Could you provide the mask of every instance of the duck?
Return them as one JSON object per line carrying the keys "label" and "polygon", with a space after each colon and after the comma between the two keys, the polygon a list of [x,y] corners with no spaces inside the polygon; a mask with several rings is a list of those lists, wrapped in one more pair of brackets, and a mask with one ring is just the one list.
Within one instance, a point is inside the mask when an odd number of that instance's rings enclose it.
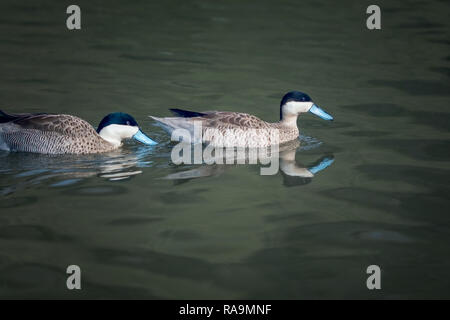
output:
{"label": "duck", "polygon": [[[301,144],[300,140],[296,139],[280,145],[279,152],[277,156],[280,170],[283,176],[295,178],[313,178],[320,172],[326,169],[334,163],[334,155],[330,154],[323,156],[310,166],[306,166],[300,165],[296,160],[296,154]],[[238,155],[234,153],[226,154],[222,154],[224,157],[221,162],[210,165],[206,163],[211,162],[206,159],[205,163],[195,168],[170,174],[163,178],[167,180],[185,180],[209,177],[217,177],[233,167],[233,164],[239,162]],[[266,163],[272,163],[277,161],[269,155],[263,153],[259,161]],[[243,161],[245,163],[250,163],[249,154],[245,154]],[[277,170],[272,172],[275,174],[279,171]]]}
{"label": "duck", "polygon": [[64,114],[34,113],[9,114],[0,110],[0,150],[46,154],[91,154],[109,152],[121,147],[123,139],[134,139],[146,145],[156,145],[157,142],[148,137],[140,128],[137,122],[131,115],[120,112],[111,113],[104,117],[96,130],[86,121],[76,116]]}
{"label": "duck", "polygon": [[[292,91],[285,94],[280,103],[280,121],[272,123],[264,121],[253,115],[239,112],[215,111],[209,111],[199,112],[173,108],[169,110],[177,116],[175,117],[162,117],[149,116],[154,120],[173,136],[178,135],[184,142],[187,138],[192,143],[208,143],[215,147],[244,147],[249,148],[268,147],[274,145],[282,144],[299,138],[299,130],[297,124],[297,119],[300,114],[309,112],[325,120],[330,121],[334,120],[334,118],[314,103],[308,94],[298,91]],[[197,134],[200,130],[201,135]]]}

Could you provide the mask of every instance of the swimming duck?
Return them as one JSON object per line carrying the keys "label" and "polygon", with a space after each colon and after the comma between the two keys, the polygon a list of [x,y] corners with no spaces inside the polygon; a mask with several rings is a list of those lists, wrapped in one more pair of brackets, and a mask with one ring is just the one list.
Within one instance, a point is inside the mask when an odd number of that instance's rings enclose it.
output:
{"label": "swimming duck", "polygon": [[153,145],[158,144],[144,134],[133,117],[124,113],[112,113],[103,118],[96,131],[88,122],[71,115],[42,113],[10,114],[0,111],[0,150],[50,154],[87,154],[108,152],[118,148],[122,145],[122,140],[132,138],[147,145]]}
{"label": "swimming duck", "polygon": [[[280,104],[280,121],[275,123],[269,123],[249,114],[236,112],[210,111],[200,112],[196,112],[179,109],[169,109],[178,117],[168,117],[162,118],[150,116],[163,126],[170,133],[177,129],[183,129],[188,131],[191,137],[195,136],[195,125],[201,124],[201,136],[202,142],[207,142],[214,146],[225,147],[266,147],[272,145],[281,144],[298,138],[299,132],[297,125],[297,119],[300,113],[310,112],[325,120],[333,120],[333,117],[317,106],[307,94],[297,91],[293,91],[284,95]],[[196,143],[201,142],[196,140],[190,141]],[[275,131],[278,135],[272,135]]]}

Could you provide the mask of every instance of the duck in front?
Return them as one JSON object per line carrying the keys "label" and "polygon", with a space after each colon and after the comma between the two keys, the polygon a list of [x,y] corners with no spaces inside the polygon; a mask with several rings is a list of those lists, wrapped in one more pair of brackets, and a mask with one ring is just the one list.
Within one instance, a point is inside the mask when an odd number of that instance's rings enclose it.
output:
{"label": "duck in front", "polygon": [[[150,116],[163,126],[171,134],[178,129],[188,133],[192,137],[196,136],[196,127],[201,127],[201,142],[191,138],[191,142],[196,143],[202,142],[221,147],[266,147],[283,143],[299,138],[299,131],[297,125],[297,119],[300,114],[309,112],[325,120],[333,121],[333,117],[317,106],[307,94],[297,91],[293,91],[284,95],[280,104],[280,121],[274,123],[270,123],[262,120],[255,116],[246,113],[234,112],[214,111],[196,112],[179,109],[169,109],[178,117],[168,117],[162,118]],[[181,136],[185,136],[179,131]]]}
{"label": "duck in front", "polygon": [[125,113],[112,113],[103,118],[96,130],[86,121],[72,115],[39,113],[33,114],[29,113],[23,114],[10,114],[0,111],[0,150],[49,154],[88,154],[108,152],[120,148],[124,139],[133,139],[147,145],[153,145],[158,144],[144,134],[133,117]]}

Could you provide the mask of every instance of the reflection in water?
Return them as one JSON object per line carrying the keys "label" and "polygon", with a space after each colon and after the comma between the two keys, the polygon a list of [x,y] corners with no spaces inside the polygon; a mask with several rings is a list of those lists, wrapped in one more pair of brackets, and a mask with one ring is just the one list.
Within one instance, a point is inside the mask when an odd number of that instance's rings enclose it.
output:
{"label": "reflection in water", "polygon": [[[299,150],[309,150],[319,146],[321,144],[308,137],[302,137],[302,141],[298,140],[291,141],[279,146],[279,152],[278,157],[279,169],[282,173],[285,179],[285,185],[291,186],[294,185],[301,185],[307,183],[319,172],[330,166],[334,161],[334,155],[325,155],[317,161],[312,166],[303,166],[298,164],[296,160],[296,152]],[[234,165],[229,165],[236,163],[251,163],[249,157],[250,152],[245,152],[245,160],[238,153],[234,153],[230,156],[224,152],[223,164],[216,164],[210,165],[205,163],[210,163],[209,159],[204,159],[205,164],[197,168],[187,170],[167,175],[164,179],[173,180],[184,180],[214,176],[218,176]],[[270,150],[264,148],[263,152],[258,152],[258,159],[262,164],[273,162],[274,158]]]}
{"label": "reflection in water", "polygon": [[[112,181],[121,181],[143,173],[142,168],[154,166],[155,151],[164,158],[163,161],[170,163],[170,152],[165,152],[142,146],[130,146],[109,153],[79,156],[69,155],[45,155],[37,154],[1,152],[0,157],[3,165],[0,171],[2,178],[0,186],[0,195],[9,195],[25,188],[34,187],[44,184],[54,187],[63,187],[73,185],[91,177],[97,176]],[[285,181],[285,185],[299,185],[307,183],[319,172],[330,166],[333,162],[333,156],[324,156],[311,166],[300,166],[296,161],[296,151],[301,150],[310,150],[318,147],[321,143],[309,137],[301,137],[301,140],[291,141],[280,146],[278,155],[279,167]],[[233,165],[222,164],[204,165],[200,167],[167,175],[164,179],[173,180],[186,180],[205,177],[219,176]],[[257,154],[262,167],[274,160],[273,155],[268,151]],[[223,163],[248,163],[248,152],[244,160],[236,153],[232,158],[224,156]]]}
{"label": "reflection in water", "polygon": [[142,146],[133,146],[133,148],[116,150],[109,153],[77,156],[73,155],[47,155],[23,153],[16,153],[2,152],[0,156],[3,164],[1,171],[2,175],[7,177],[2,177],[2,184],[0,187],[0,195],[7,195],[27,187],[39,185],[43,183],[47,183],[52,187],[61,187],[71,185],[93,176],[97,176],[113,181],[123,180],[142,173],[140,168],[152,166],[152,161],[149,156],[155,152],[155,149]]}
{"label": "reflection in water", "polygon": [[[2,178],[0,188],[0,195],[9,195],[25,188],[45,184],[51,187],[63,187],[73,185],[91,177],[97,176],[112,181],[121,181],[143,173],[142,168],[154,166],[155,152],[164,158],[163,162],[170,163],[170,152],[165,152],[142,146],[129,146],[109,153],[79,156],[69,155],[45,155],[37,154],[1,152],[0,157],[3,165],[0,171]],[[277,161],[285,181],[285,185],[299,185],[307,183],[319,172],[330,166],[333,162],[333,156],[325,156],[318,160],[315,164],[308,166],[299,165],[296,161],[296,151],[301,150],[310,150],[318,147],[321,143],[309,137],[301,137],[301,140],[291,141],[280,146]],[[166,175],[165,179],[172,180],[186,180],[204,177],[219,176],[231,167],[230,163],[249,163],[249,154],[245,152],[245,159],[238,153],[234,153],[232,158],[224,152],[223,164],[203,165],[197,168]],[[271,166],[275,159],[269,149],[258,153],[258,159],[262,168]],[[203,159],[209,164],[208,159]]]}

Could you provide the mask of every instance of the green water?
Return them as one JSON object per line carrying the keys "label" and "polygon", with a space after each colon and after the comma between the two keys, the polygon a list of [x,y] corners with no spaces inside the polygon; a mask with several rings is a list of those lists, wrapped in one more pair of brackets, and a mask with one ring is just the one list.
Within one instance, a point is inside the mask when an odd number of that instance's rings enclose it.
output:
{"label": "green water", "polygon": [[[65,25],[67,1],[1,1],[0,6],[0,108],[10,112],[47,112],[75,114],[96,126],[103,116],[116,110],[132,114],[151,137],[161,142],[155,149],[131,143],[111,154],[82,157],[62,157],[0,152],[0,298],[252,298],[302,299],[309,298],[450,298],[450,214],[448,197],[450,172],[449,47],[448,1],[377,1],[382,10],[382,31],[368,31],[365,25],[367,1],[164,1],[76,1],[82,11],[82,31],[68,31]],[[261,176],[259,165],[214,166],[174,165],[170,159],[171,145],[169,137],[146,116],[169,116],[168,107],[182,107],[199,111],[215,109],[249,112],[269,121],[278,121],[280,98],[291,89],[305,92],[336,119],[331,123],[307,114],[299,119],[303,145],[294,150],[298,167],[309,167],[324,157],[335,157],[332,165],[312,178],[291,177],[282,172],[272,176]],[[75,263],[82,269],[82,291],[66,290],[66,267]],[[366,267],[375,263],[382,268],[382,290],[368,291]],[[200,178],[173,179],[187,170],[201,170]]]}

